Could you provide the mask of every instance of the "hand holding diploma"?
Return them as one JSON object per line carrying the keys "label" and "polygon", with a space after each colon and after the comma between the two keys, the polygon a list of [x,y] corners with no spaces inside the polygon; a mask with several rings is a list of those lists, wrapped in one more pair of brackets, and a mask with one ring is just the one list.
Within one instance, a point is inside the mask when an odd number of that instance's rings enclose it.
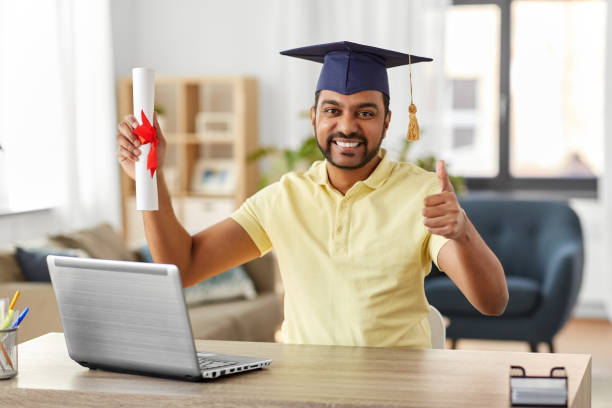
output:
{"label": "hand holding diploma", "polygon": [[133,109],[134,115],[139,122],[139,126],[133,131],[138,137],[141,144],[140,149],[143,155],[135,162],[136,206],[136,210],[158,211],[158,204],[157,179],[155,172],[157,165],[157,155],[156,148],[158,143],[155,130],[150,124],[153,120],[155,87],[154,82],[155,74],[153,70],[148,68],[133,68],[132,73],[133,99]]}
{"label": "hand holding diploma", "polygon": [[423,216],[425,217],[424,224],[432,234],[440,235],[450,239],[458,239],[465,233],[466,227],[466,215],[461,209],[448,175],[446,171],[444,161],[437,161],[436,171],[441,187],[441,192],[427,196],[424,202]]}
{"label": "hand holding diploma", "polygon": [[155,91],[154,80],[155,75],[153,69],[143,68],[134,68],[132,72],[133,98],[133,107],[134,115],[129,118],[129,137],[120,127],[120,131],[134,144],[132,137],[137,137],[138,145],[133,148],[138,150],[134,164],[134,172],[127,172],[136,181],[136,210],[158,211],[158,196],[157,185],[158,151],[159,139],[157,135],[157,130],[151,123],[156,123],[154,116],[154,95]]}
{"label": "hand holding diploma", "polygon": [[[130,178],[135,179],[135,163],[142,153],[140,149],[141,143],[134,131],[140,125],[135,116],[131,115],[127,115],[124,119],[118,126],[119,133],[117,137],[118,150],[117,154],[118,160],[123,170]],[[162,167],[165,155],[166,146],[166,142],[161,129],[157,120],[157,115],[154,113],[153,117],[154,121],[153,126],[156,132],[156,136],[158,140],[157,151],[157,160],[158,170]]]}

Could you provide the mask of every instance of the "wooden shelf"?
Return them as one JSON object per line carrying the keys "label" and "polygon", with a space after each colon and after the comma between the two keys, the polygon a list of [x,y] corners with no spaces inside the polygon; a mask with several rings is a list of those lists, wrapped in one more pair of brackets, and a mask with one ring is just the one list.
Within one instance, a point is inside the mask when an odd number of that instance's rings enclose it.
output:
{"label": "wooden shelf", "polygon": [[177,144],[192,144],[196,145],[207,144],[234,144],[237,138],[232,135],[232,137],[214,136],[206,136],[205,139],[198,136],[198,134],[192,133],[171,133],[165,136],[168,143]]}
{"label": "wooden shelf", "polygon": [[235,194],[212,194],[206,193],[188,192],[190,193],[186,193],[183,195],[187,197],[200,198],[222,199],[233,199],[235,198]]}
{"label": "wooden shelf", "polygon": [[[242,76],[219,76],[185,77],[174,76],[170,77],[157,77],[155,83],[155,106],[163,108],[163,114],[158,113],[158,118],[168,146],[164,164],[164,172],[175,212],[185,228],[189,231],[200,230],[228,216],[249,196],[256,192],[258,176],[257,163],[248,163],[246,157],[258,149],[258,85],[254,78]],[[231,160],[233,164],[235,184],[233,194],[204,194],[192,190],[194,177],[202,177],[201,166],[208,161]],[[141,214],[135,210],[135,182],[121,172],[123,225],[125,240],[132,245],[144,239]],[[131,77],[118,80],[118,118],[132,113],[133,105]],[[203,139],[199,133],[206,135]]]}

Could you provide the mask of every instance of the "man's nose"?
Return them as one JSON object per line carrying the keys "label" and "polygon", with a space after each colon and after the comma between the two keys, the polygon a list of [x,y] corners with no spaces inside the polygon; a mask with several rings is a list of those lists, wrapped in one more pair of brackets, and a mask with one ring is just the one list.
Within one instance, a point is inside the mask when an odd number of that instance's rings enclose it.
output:
{"label": "man's nose", "polygon": [[356,118],[349,114],[343,114],[339,119],[337,126],[337,130],[347,136],[358,131],[358,124]]}

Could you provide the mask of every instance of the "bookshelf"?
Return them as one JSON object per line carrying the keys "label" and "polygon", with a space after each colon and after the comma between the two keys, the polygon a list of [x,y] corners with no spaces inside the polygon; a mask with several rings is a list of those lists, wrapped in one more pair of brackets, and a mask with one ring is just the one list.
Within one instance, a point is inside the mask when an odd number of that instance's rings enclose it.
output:
{"label": "bookshelf", "polygon": [[[214,77],[205,76],[201,77],[157,77],[155,83],[155,105],[160,125],[167,142],[167,148],[163,169],[176,215],[186,229],[193,233],[205,228],[227,217],[248,197],[257,191],[258,171],[256,163],[247,163],[247,156],[258,148],[258,86],[255,78],[240,76]],[[136,245],[144,240],[144,230],[142,216],[135,208],[135,182],[121,171],[123,232],[126,243]],[[118,112],[120,121],[133,111],[132,87],[131,78],[124,78],[118,82]]]}

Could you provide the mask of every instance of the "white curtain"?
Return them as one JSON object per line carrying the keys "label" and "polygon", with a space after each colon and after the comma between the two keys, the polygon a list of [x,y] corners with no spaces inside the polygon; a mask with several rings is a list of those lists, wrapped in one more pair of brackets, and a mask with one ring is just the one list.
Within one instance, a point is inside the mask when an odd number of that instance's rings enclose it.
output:
{"label": "white curtain", "polygon": [[[445,11],[450,2],[446,0],[384,0],[380,1],[364,0],[310,0],[306,1],[281,1],[277,3],[278,32],[277,37],[279,50],[314,44],[346,40],[417,55],[434,58],[434,63],[420,63],[413,66],[413,81],[414,101],[418,109],[417,115],[423,134],[422,140],[414,144],[412,156],[435,151],[441,145],[437,142],[447,136],[441,122],[442,113],[450,100],[444,81],[443,47]],[[298,112],[311,106],[314,101],[314,91],[321,64],[284,57],[278,76],[287,99],[287,112]],[[408,66],[391,68],[389,72],[392,117],[390,127],[383,145],[393,154],[399,152],[405,138],[408,125],[408,107],[410,103]],[[291,117],[284,125],[292,145],[296,146],[311,130],[309,121]]]}
{"label": "white curtain", "polygon": [[[605,238],[605,247],[609,250],[612,246],[612,141],[610,137],[612,133],[612,0],[608,0],[607,11],[607,38],[606,47],[605,92],[604,115],[605,119],[604,128],[604,173],[599,182],[599,186],[604,206]],[[608,318],[612,323],[612,268],[607,261],[598,266],[603,269],[603,275],[606,281],[602,282],[605,285],[607,296],[605,300]]]}
{"label": "white curtain", "polygon": [[20,212],[34,209],[49,208],[53,222],[44,225],[56,225],[56,229],[76,228],[104,221],[119,225],[119,190],[114,138],[116,122],[115,93],[111,39],[110,9],[108,0],[26,0],[17,2],[1,0],[0,6],[0,143],[4,148],[4,174],[4,212]]}
{"label": "white curtain", "polygon": [[67,217],[74,218],[80,224],[92,224],[109,220],[118,227],[120,218],[120,190],[118,180],[115,140],[117,119],[109,0],[59,0],[58,5],[58,15],[60,23],[59,47],[61,66],[63,120],[67,157],[64,168],[64,180],[68,180],[68,204],[65,208]]}

